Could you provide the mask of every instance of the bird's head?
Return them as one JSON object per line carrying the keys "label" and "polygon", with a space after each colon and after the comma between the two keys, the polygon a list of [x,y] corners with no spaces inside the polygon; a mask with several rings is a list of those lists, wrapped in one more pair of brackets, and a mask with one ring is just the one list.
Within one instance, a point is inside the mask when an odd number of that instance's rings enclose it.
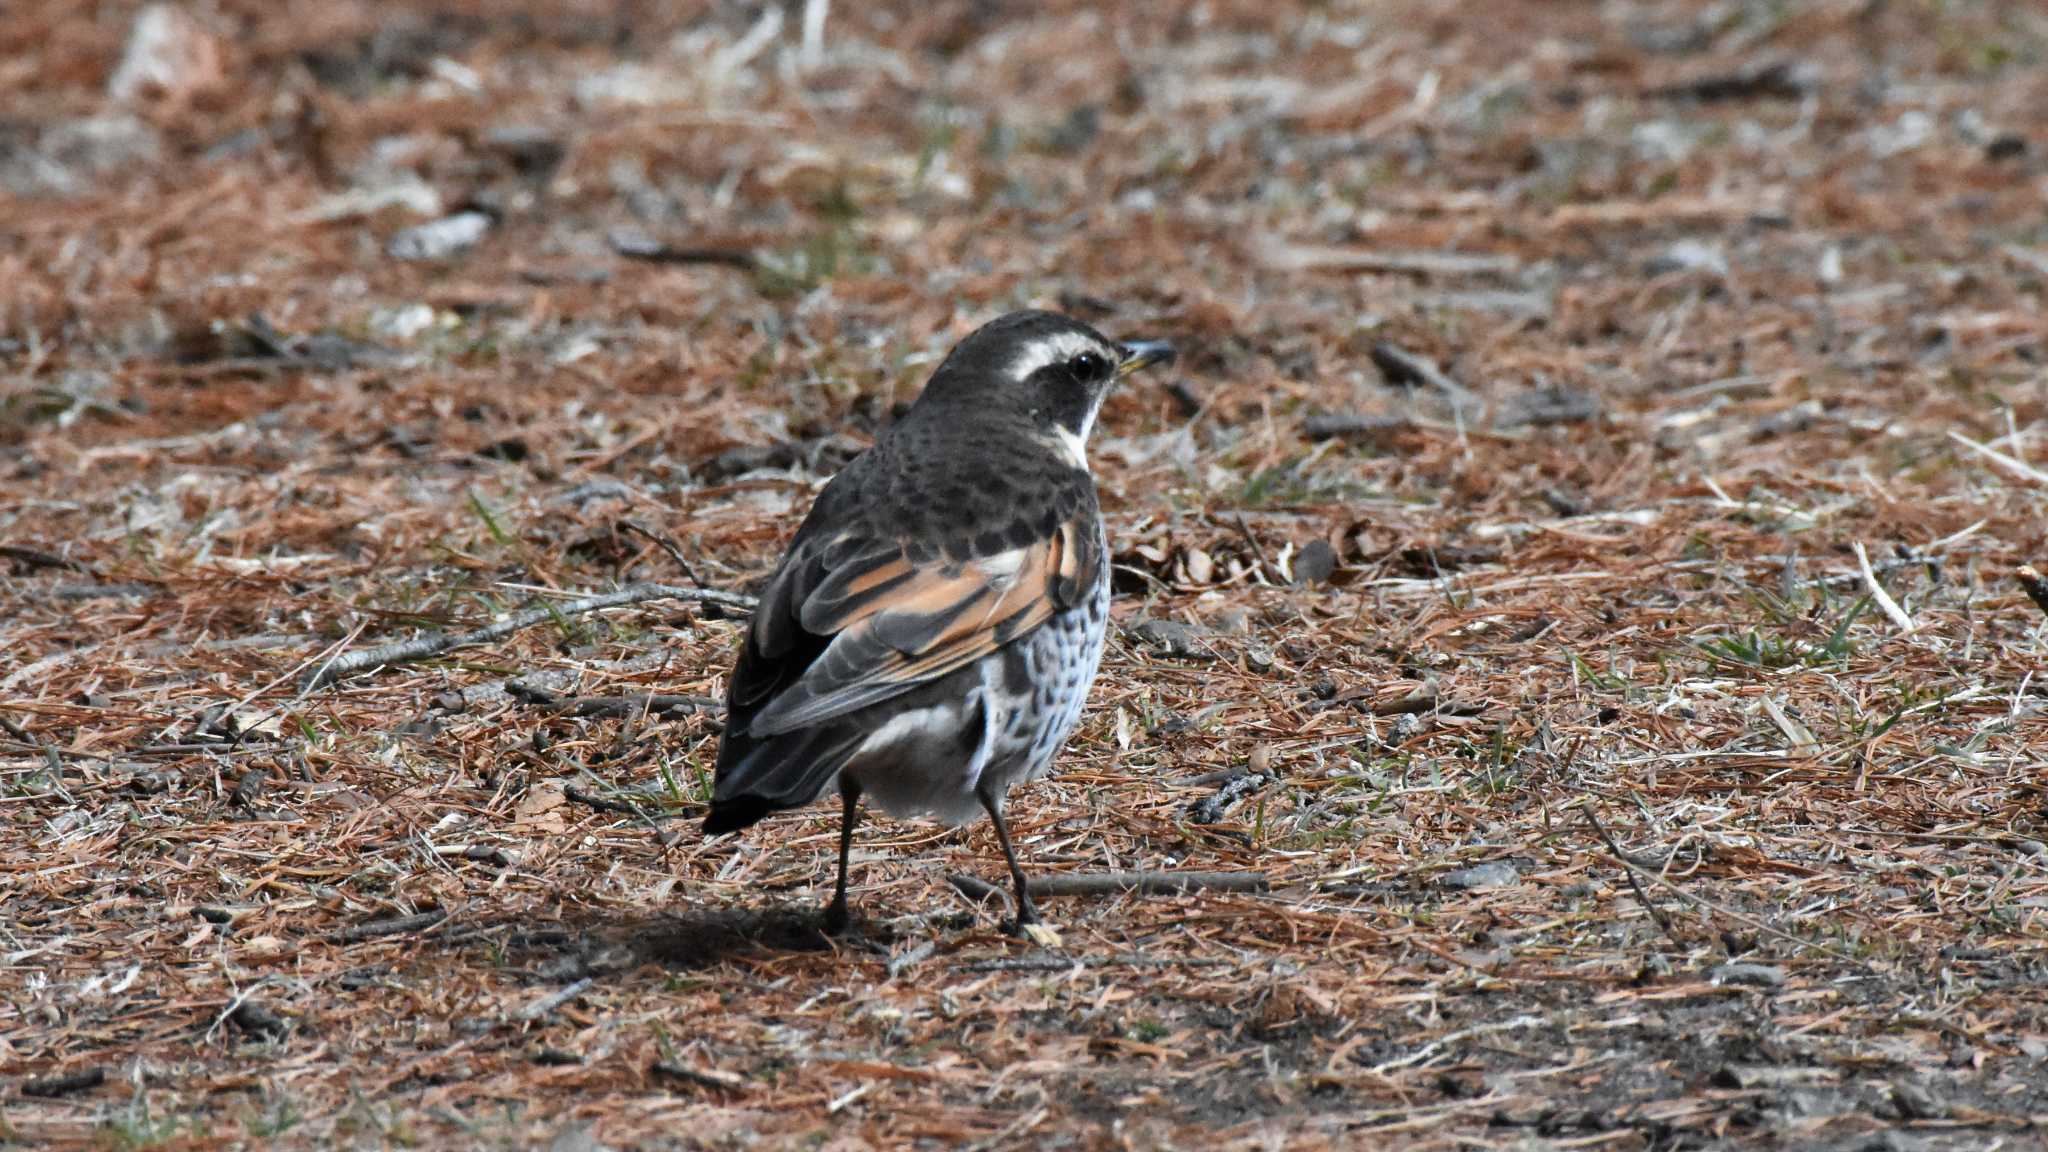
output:
{"label": "bird's head", "polygon": [[964,403],[1023,415],[1086,468],[1082,450],[1104,399],[1115,382],[1144,367],[1173,360],[1174,348],[1161,341],[1114,342],[1085,323],[1046,311],[1017,311],[988,322],[957,344],[928,383],[919,403],[949,404]]}

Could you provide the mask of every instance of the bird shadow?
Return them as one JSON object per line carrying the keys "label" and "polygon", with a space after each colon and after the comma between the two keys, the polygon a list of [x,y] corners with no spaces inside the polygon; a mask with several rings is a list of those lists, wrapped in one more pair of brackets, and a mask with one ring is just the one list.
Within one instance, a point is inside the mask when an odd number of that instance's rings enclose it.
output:
{"label": "bird shadow", "polygon": [[463,936],[471,943],[487,939],[503,961],[542,981],[572,980],[650,964],[673,970],[702,970],[725,964],[804,954],[864,953],[885,954],[898,935],[887,925],[857,917],[847,931],[835,936],[826,932],[822,910],[812,905],[782,905],[762,907],[718,907],[645,915],[591,917],[547,924],[513,923],[477,926]]}
{"label": "bird shadow", "polygon": [[734,907],[692,910],[655,917],[633,928],[630,945],[640,959],[673,968],[696,969],[714,966],[728,960],[779,954],[823,953],[841,951],[885,951],[894,935],[886,926],[857,918],[847,931],[837,935],[827,934],[821,909],[810,905],[786,905],[761,908]]}

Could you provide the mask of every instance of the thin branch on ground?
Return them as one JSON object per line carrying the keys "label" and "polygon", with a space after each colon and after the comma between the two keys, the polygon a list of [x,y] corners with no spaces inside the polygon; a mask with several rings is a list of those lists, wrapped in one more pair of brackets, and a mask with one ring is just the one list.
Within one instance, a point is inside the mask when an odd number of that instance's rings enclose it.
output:
{"label": "thin branch on ground", "polygon": [[673,810],[650,812],[630,802],[611,799],[588,792],[571,783],[564,788],[564,797],[570,801],[601,811],[628,816],[644,821],[652,827],[659,821],[677,819],[699,814],[701,806],[693,805],[690,811]]}
{"label": "thin branch on ground", "polygon": [[698,576],[693,567],[682,554],[679,547],[669,538],[633,521],[621,519],[616,526],[621,530],[644,537],[664,550],[677,565],[684,576],[697,588],[709,590],[709,586]]}
{"label": "thin branch on ground", "polygon": [[1625,878],[1640,904],[1644,907],[1667,939],[1681,952],[1689,950],[1690,946],[1678,933],[1659,905],[1645,891],[1636,875],[1641,866],[1623,851],[1598,817],[1596,811],[1597,799],[1588,796],[1582,809],[1586,819],[1605,844],[1616,862],[1622,865]]}
{"label": "thin branch on ground", "polygon": [[715,604],[738,611],[751,611],[756,602],[752,597],[720,590],[682,587],[655,583],[640,583],[609,593],[592,595],[560,603],[550,602],[523,610],[484,627],[458,634],[435,632],[371,649],[343,654],[310,675],[302,686],[309,691],[365,670],[384,668],[427,659],[454,649],[492,642],[532,626],[580,614],[665,599],[674,599]]}
{"label": "thin branch on ground", "polygon": [[1368,355],[1389,383],[1401,386],[1427,385],[1442,393],[1458,409],[1477,407],[1477,398],[1473,392],[1454,379],[1430,358],[1410,351],[1390,342],[1383,341],[1373,345]]}
{"label": "thin branch on ground", "polygon": [[1951,440],[1990,460],[2016,475],[2040,484],[2048,485],[2048,473],[2013,456],[1951,430],[1947,435]]}
{"label": "thin branch on ground", "polygon": [[1853,544],[1853,551],[1858,562],[1860,574],[1873,600],[1893,623],[1904,633],[1912,633],[1915,629],[1914,621],[1881,584],[1872,568],[1865,546],[1859,541]]}
{"label": "thin branch on ground", "polygon": [[543,1018],[582,994],[594,983],[594,978],[586,976],[575,981],[561,989],[519,1010],[514,1018],[523,1022],[531,1022]]}
{"label": "thin branch on ground", "polygon": [[332,939],[338,942],[347,943],[422,931],[436,926],[450,918],[450,913],[443,911],[435,911],[394,918],[367,922],[344,928],[333,934]]}
{"label": "thin branch on ground", "polygon": [[719,714],[723,709],[723,701],[708,696],[654,693],[628,696],[559,696],[525,684],[510,681],[505,686],[508,694],[525,703],[558,711],[566,715],[585,717],[635,717],[651,715]]}
{"label": "thin branch on ground", "polygon": [[[1200,891],[1264,892],[1270,889],[1270,880],[1265,874],[1250,872],[1216,872],[1127,871],[1096,874],[1065,873],[1027,878],[1032,896],[1056,897],[1135,894],[1140,895],[1174,895]],[[948,877],[949,882],[969,898],[979,900],[1006,894],[1008,890],[993,886],[975,877],[955,874]]]}
{"label": "thin branch on ground", "polygon": [[1179,957],[1126,954],[1095,956],[1080,954],[1057,954],[970,960],[954,965],[954,970],[973,973],[988,972],[1043,972],[1116,967],[1153,968],[1202,968],[1226,966],[1231,961],[1213,957]]}

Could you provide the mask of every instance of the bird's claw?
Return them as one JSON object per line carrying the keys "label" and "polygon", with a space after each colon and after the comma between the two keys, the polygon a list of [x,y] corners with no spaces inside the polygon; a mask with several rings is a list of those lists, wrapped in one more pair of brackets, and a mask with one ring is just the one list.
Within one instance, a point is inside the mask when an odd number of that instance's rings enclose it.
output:
{"label": "bird's claw", "polygon": [[1063,940],[1061,934],[1049,924],[1034,920],[1018,925],[1018,932],[1040,946],[1049,949],[1057,949],[1063,947]]}

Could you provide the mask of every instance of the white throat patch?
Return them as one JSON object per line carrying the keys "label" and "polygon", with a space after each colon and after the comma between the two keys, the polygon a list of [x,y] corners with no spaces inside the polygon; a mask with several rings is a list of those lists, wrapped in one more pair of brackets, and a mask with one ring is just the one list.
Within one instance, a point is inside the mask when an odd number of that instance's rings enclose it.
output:
{"label": "white throat patch", "polygon": [[[1053,428],[1053,437],[1060,452],[1076,468],[1083,471],[1089,471],[1085,450],[1086,424],[1081,434],[1077,434],[1056,423]],[[1092,424],[1094,414],[1091,410],[1088,424]]]}

